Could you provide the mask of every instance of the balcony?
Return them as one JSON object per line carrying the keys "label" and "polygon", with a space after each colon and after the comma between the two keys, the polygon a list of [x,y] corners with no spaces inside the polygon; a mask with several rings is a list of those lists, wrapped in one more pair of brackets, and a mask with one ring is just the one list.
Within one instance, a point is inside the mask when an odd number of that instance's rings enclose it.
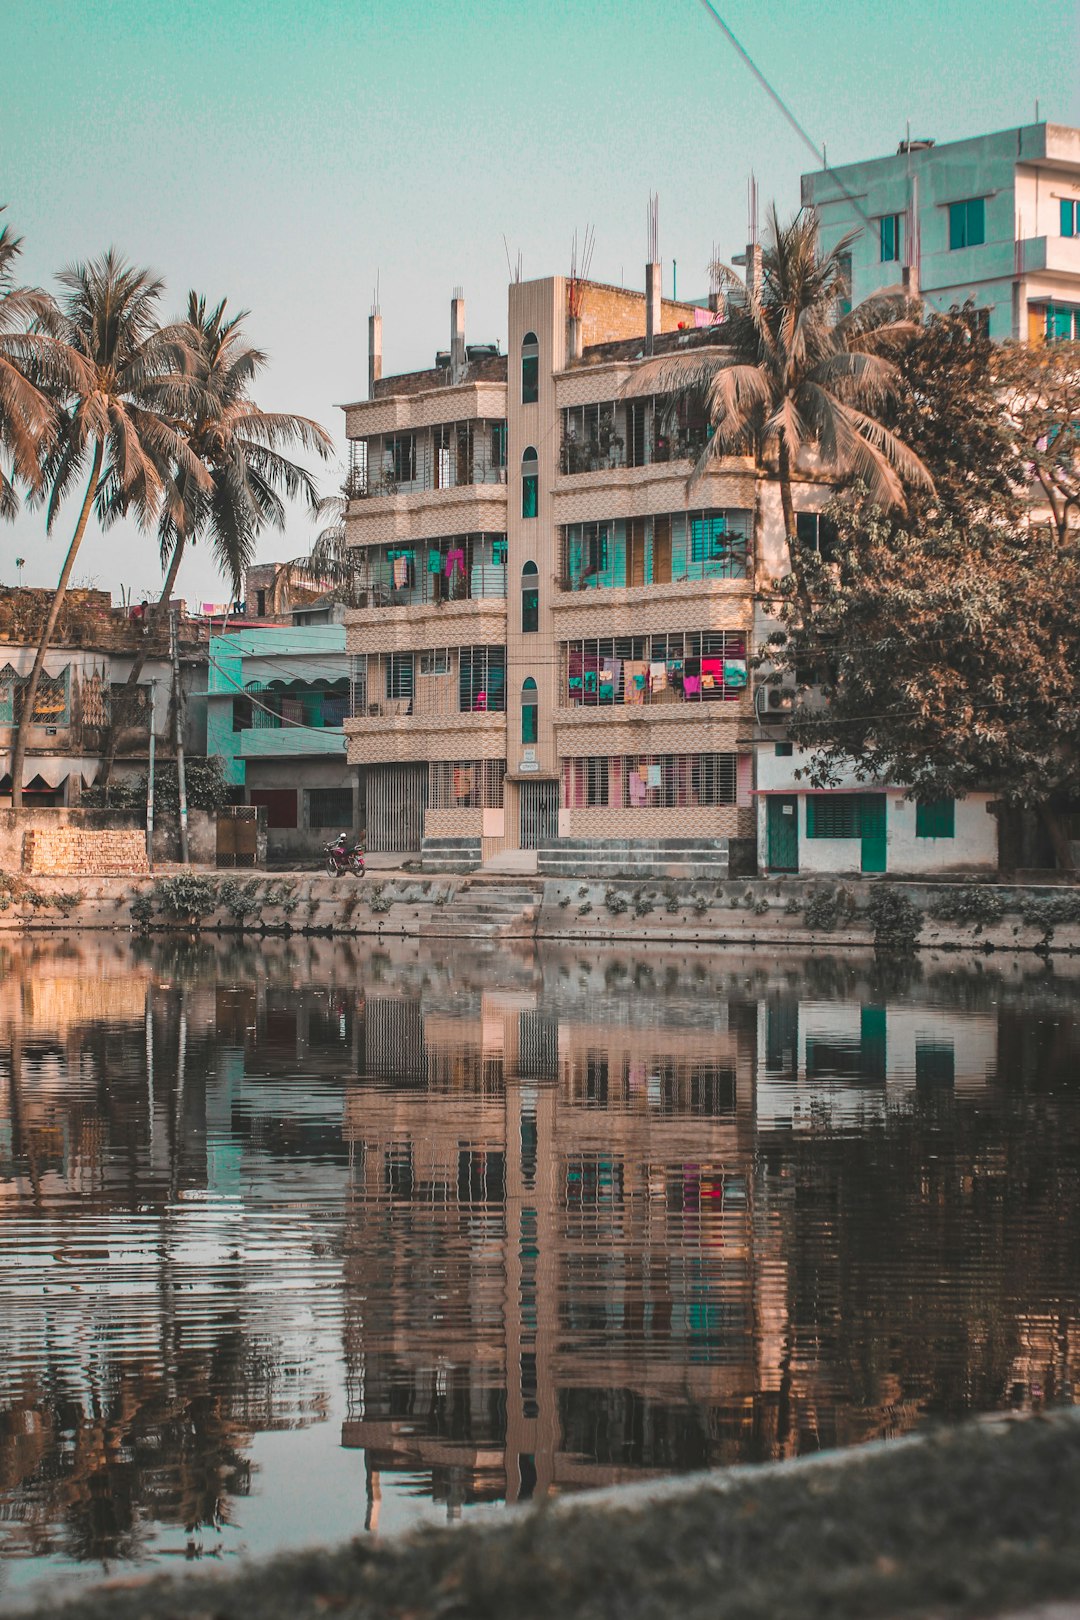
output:
{"label": "balcony", "polygon": [[506,484],[506,429],[505,420],[461,420],[416,430],[375,436],[352,441],[350,448],[350,466],[346,482],[346,493],[350,500],[411,495],[488,484]]}
{"label": "balcony", "polygon": [[561,414],[560,474],[571,477],[624,467],[633,468],[682,461],[696,461],[708,442],[708,426],[702,413],[684,402],[677,406],[662,396],[563,407]]}

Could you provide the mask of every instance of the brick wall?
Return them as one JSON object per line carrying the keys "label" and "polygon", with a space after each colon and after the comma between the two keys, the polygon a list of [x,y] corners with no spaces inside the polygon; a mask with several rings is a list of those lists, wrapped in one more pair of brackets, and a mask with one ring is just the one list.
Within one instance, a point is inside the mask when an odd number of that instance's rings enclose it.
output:
{"label": "brick wall", "polygon": [[22,870],[29,875],[82,876],[143,874],[149,871],[144,833],[136,829],[91,830],[72,826],[50,829],[34,829],[24,833]]}

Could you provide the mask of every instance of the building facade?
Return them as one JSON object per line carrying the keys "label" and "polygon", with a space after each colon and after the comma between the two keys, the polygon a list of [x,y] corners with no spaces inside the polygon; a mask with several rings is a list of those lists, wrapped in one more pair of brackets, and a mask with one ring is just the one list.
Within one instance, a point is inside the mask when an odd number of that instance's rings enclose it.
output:
{"label": "building facade", "polygon": [[226,781],[245,790],[246,801],[267,810],[268,854],[270,860],[309,859],[319,854],[323,845],[343,830],[355,836],[361,828],[357,775],[346,762],[343,720],[352,703],[343,625],[320,624],[301,627],[247,626],[210,639],[207,702],[207,747],[220,759]]}
{"label": "building facade", "polygon": [[898,285],[914,268],[916,285],[930,308],[947,309],[970,298],[985,312],[991,338],[1037,341],[1080,337],[1080,129],[1042,122],[940,145],[925,139],[904,141],[894,155],[802,175],[802,202],[816,209],[826,250],[852,231],[857,233],[851,248],[851,293],[856,305],[875,291]]}
{"label": "building facade", "polygon": [[[508,356],[465,344],[463,300],[452,304],[451,347],[430,371],[382,378],[379,317],[373,317],[371,398],[345,408],[351,457],[346,540],[361,553],[366,599],[347,619],[356,706],[346,725],[350,761],[361,768],[368,849],[410,851],[471,865],[516,851],[536,851],[540,870],[555,870],[562,853],[579,870],[636,870],[647,850],[673,868],[754,845],[753,750],[759,724],[750,661],[758,626],[756,587],[783,567],[782,521],[776,492],[742,456],[718,459],[707,475],[690,482],[706,425],[634,383],[650,357],[722,341],[723,328],[709,310],[660,298],[659,265],[648,266],[646,294],[556,277],[509,286]],[[811,513],[823,506],[829,489],[809,481],[796,489],[797,505]]]}
{"label": "building facade", "polygon": [[[145,655],[134,704],[121,716],[114,772],[118,777],[147,771],[151,725],[160,758],[171,757],[174,749],[173,676],[167,621],[152,621],[138,610],[114,607],[108,592],[79,589],[69,590],[40,679],[23,771],[24,804],[29,808],[76,807],[99,776],[116,705],[138,653]],[[0,592],[0,809],[11,805],[11,755],[36,652],[36,641],[52,592],[18,589]],[[185,749],[194,756],[206,753],[205,717],[201,701],[207,650],[197,621],[182,617],[178,629]]]}

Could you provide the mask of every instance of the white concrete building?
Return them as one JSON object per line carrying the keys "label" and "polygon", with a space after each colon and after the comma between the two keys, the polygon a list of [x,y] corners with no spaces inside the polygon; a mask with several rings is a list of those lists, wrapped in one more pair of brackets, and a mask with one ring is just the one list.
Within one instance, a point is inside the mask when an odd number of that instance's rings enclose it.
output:
{"label": "white concrete building", "polygon": [[906,798],[903,787],[859,782],[852,770],[836,787],[817,791],[796,774],[808,766],[810,756],[787,741],[759,745],[757,752],[757,798],[758,870],[764,873],[851,875],[895,874],[911,876],[995,872],[998,860],[998,821],[990,810],[992,795],[983,792],[923,805]]}
{"label": "white concrete building", "polygon": [[879,289],[900,284],[906,270],[915,269],[919,288],[929,307],[945,310],[970,298],[986,312],[992,339],[1035,340],[1080,337],[1080,129],[1042,122],[940,145],[926,139],[903,141],[894,155],[803,174],[801,200],[819,213],[823,247],[832,248],[849,230],[860,232],[851,249],[851,295],[855,305]]}

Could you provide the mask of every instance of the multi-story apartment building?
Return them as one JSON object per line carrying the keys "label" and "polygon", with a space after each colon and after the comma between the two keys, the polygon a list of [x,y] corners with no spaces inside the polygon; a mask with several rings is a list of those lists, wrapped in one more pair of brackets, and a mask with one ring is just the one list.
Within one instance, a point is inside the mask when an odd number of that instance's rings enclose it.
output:
{"label": "multi-story apartment building", "polygon": [[340,830],[353,834],[358,821],[356,773],[346,763],[343,721],[349,707],[349,667],[345,649],[345,628],[338,623],[297,626],[240,625],[210,639],[207,702],[207,739],[209,752],[220,760],[226,782],[246,789],[247,802],[267,811],[268,856],[277,861],[315,856]]}
{"label": "multi-story apartment building", "polygon": [[1041,122],[940,145],[925,139],[902,141],[897,154],[802,175],[802,202],[817,209],[825,249],[853,230],[858,234],[851,248],[851,292],[855,304],[914,270],[919,291],[932,308],[945,309],[971,298],[986,314],[992,338],[1036,341],[1080,337],[1080,129]]}
{"label": "multi-story apartment building", "polygon": [[[362,768],[369,849],[418,850],[472,864],[507,851],[537,849],[542,871],[571,850],[574,869],[615,872],[630,855],[639,869],[651,845],[660,862],[725,860],[732,840],[752,840],[754,697],[750,668],[757,582],[776,576],[782,552],[779,501],[746,457],[719,458],[704,477],[690,481],[706,425],[634,382],[649,357],[723,341],[723,325],[710,310],[661,299],[659,265],[648,266],[646,293],[557,277],[509,286],[509,355],[465,345],[463,300],[452,301],[451,349],[427,372],[381,377],[381,326],[374,316],[369,400],[345,407],[352,452],[346,537],[362,554],[367,600],[347,623],[358,703],[346,724],[350,761]],[[825,503],[828,488],[807,481],[796,497],[808,514]]]}

